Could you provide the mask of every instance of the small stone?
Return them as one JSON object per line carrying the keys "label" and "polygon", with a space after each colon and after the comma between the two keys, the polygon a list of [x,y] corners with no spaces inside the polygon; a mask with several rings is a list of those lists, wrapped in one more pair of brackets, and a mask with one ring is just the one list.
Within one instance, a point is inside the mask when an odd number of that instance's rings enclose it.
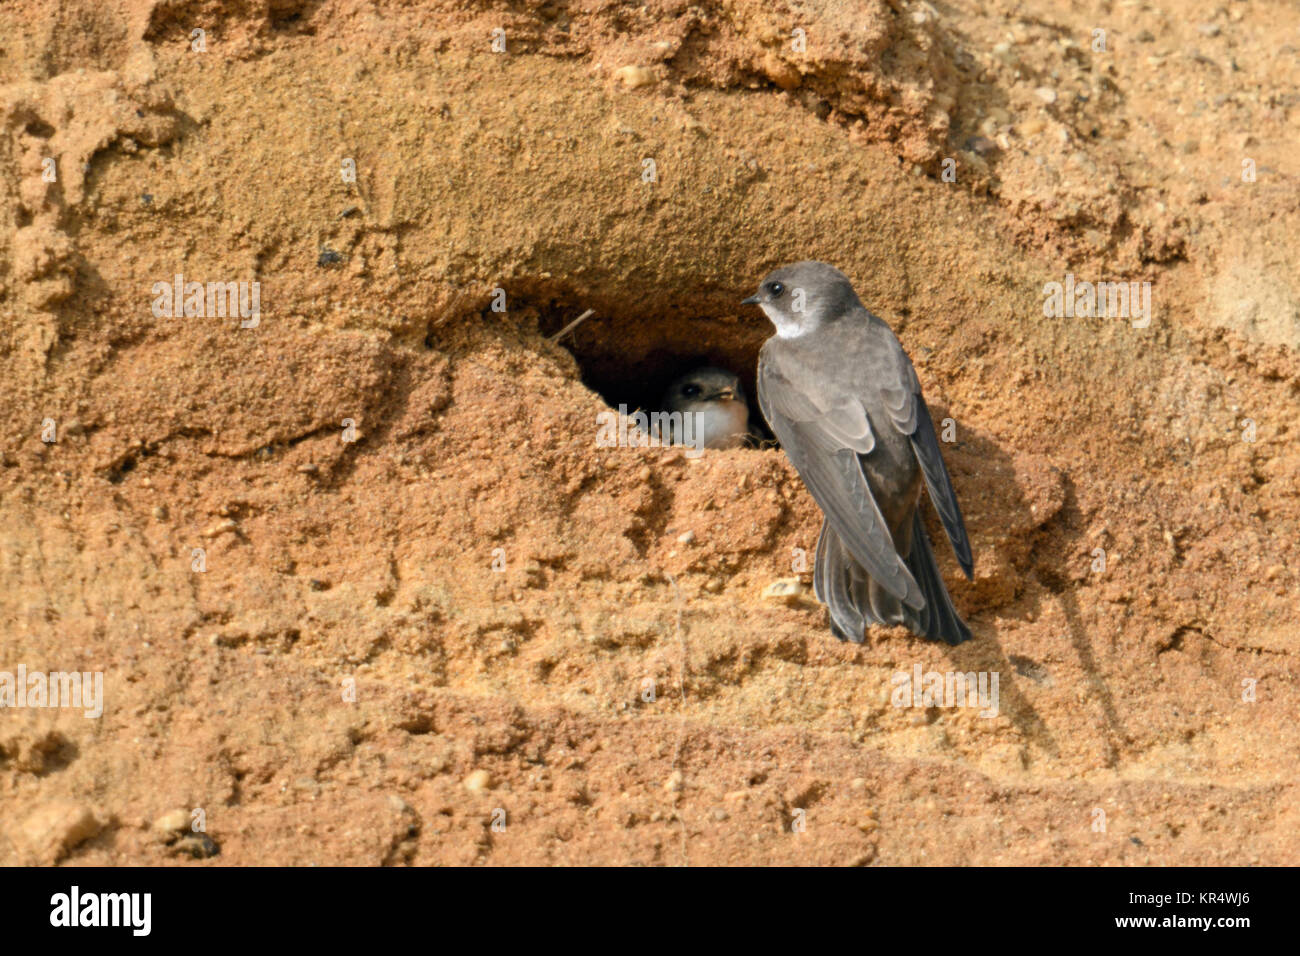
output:
{"label": "small stone", "polygon": [[656,84],[657,79],[652,69],[644,66],[624,66],[614,71],[614,78],[620,82],[625,88],[635,89]]}
{"label": "small stone", "polygon": [[802,580],[792,577],[779,579],[769,584],[763,589],[761,596],[762,600],[794,606],[803,603],[807,600],[806,590]]}
{"label": "small stone", "polygon": [[761,68],[765,75],[779,88],[783,90],[793,90],[800,85],[802,78],[798,70],[773,52],[769,51],[764,57]]}
{"label": "small stone", "polygon": [[694,117],[686,116],[681,121],[681,128],[685,131],[707,136],[709,131],[707,127]]}
{"label": "small stone", "polygon": [[680,792],[684,787],[684,776],[681,771],[674,771],[666,781],[663,786],[664,790],[670,792]]}
{"label": "small stone", "polygon": [[1148,30],[1142,30],[1136,37],[1137,42],[1146,43],[1153,43],[1156,37]]}
{"label": "small stone", "polygon": [[1052,104],[1056,102],[1057,98],[1057,92],[1053,89],[1049,87],[1040,87],[1035,90],[1035,95],[1046,104]]}
{"label": "small stone", "polygon": [[202,533],[204,538],[214,538],[226,532],[236,531],[238,527],[237,523],[232,519],[228,519],[217,524],[210,526]]}
{"label": "small stone", "polygon": [[167,519],[169,514],[168,509],[162,505],[157,505],[152,508],[152,514],[155,519],[159,521],[163,521]]}
{"label": "small stone", "polygon": [[678,536],[677,540],[679,544],[686,545],[692,543],[695,539],[695,535],[692,529],[687,531]]}
{"label": "small stone", "polygon": [[490,773],[482,769],[471,772],[463,781],[463,785],[466,790],[472,793],[479,793],[491,789],[492,783],[492,779]]}
{"label": "small stone", "polygon": [[165,813],[153,821],[152,828],[158,834],[168,836],[188,831],[191,825],[191,816],[188,811],[178,808]]}
{"label": "small stone", "polygon": [[1218,36],[1222,30],[1218,24],[1208,23],[1198,25],[1197,30],[1204,36],[1212,38]]}

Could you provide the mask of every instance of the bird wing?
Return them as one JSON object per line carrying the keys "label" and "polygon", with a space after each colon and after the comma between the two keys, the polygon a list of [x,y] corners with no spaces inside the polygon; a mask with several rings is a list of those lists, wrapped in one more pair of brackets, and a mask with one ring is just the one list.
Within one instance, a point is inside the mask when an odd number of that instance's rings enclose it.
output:
{"label": "bird wing", "polygon": [[832,403],[800,388],[784,375],[768,355],[761,356],[758,371],[758,395],[760,407],[786,454],[809,489],[841,543],[864,570],[892,596],[917,610],[926,604],[922,592],[897,552],[889,528],[872,494],[858,457],[874,448],[875,441],[864,406],[855,399],[840,398]]}
{"label": "bird wing", "polygon": [[920,384],[910,360],[898,344],[896,353],[900,360],[899,385],[881,387],[886,409],[892,423],[901,433],[909,437],[911,445],[920,465],[930,498],[936,509],[959,564],[969,580],[972,576],[973,560],[970,542],[949,474],[944,463],[934,425],[921,391]]}

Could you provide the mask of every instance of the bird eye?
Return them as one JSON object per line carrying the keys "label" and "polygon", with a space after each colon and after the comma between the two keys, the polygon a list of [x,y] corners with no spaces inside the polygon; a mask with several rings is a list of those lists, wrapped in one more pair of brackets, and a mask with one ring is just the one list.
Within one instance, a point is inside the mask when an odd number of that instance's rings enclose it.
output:
{"label": "bird eye", "polygon": [[682,389],[682,394],[686,397],[690,398],[698,396],[701,392],[701,387],[696,384],[687,384]]}
{"label": "bird eye", "polygon": [[768,290],[772,296],[779,297],[784,293],[785,289],[782,283],[777,282],[773,282],[768,284]]}

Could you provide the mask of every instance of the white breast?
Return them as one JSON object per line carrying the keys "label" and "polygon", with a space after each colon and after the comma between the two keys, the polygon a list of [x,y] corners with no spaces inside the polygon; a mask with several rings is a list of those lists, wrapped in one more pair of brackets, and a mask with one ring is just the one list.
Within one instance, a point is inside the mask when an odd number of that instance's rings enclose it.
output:
{"label": "white breast", "polygon": [[739,447],[743,443],[748,427],[748,408],[745,403],[737,401],[703,403],[695,421],[697,431],[696,442],[699,446],[707,448],[730,448]]}

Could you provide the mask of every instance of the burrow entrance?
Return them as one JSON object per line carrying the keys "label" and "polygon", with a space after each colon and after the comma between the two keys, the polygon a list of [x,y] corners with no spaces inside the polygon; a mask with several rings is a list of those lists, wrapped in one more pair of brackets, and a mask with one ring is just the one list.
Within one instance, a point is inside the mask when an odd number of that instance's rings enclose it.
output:
{"label": "burrow entrance", "polygon": [[[717,366],[739,375],[750,410],[750,421],[766,439],[772,439],[756,399],[756,372],[759,349],[773,330],[761,315],[716,317],[629,317],[596,313],[567,334],[557,343],[575,355],[583,383],[602,397],[612,409],[660,411],[665,391],[676,378],[700,366]],[[582,309],[553,307],[541,310],[539,325],[542,334],[552,336],[580,314]]]}

